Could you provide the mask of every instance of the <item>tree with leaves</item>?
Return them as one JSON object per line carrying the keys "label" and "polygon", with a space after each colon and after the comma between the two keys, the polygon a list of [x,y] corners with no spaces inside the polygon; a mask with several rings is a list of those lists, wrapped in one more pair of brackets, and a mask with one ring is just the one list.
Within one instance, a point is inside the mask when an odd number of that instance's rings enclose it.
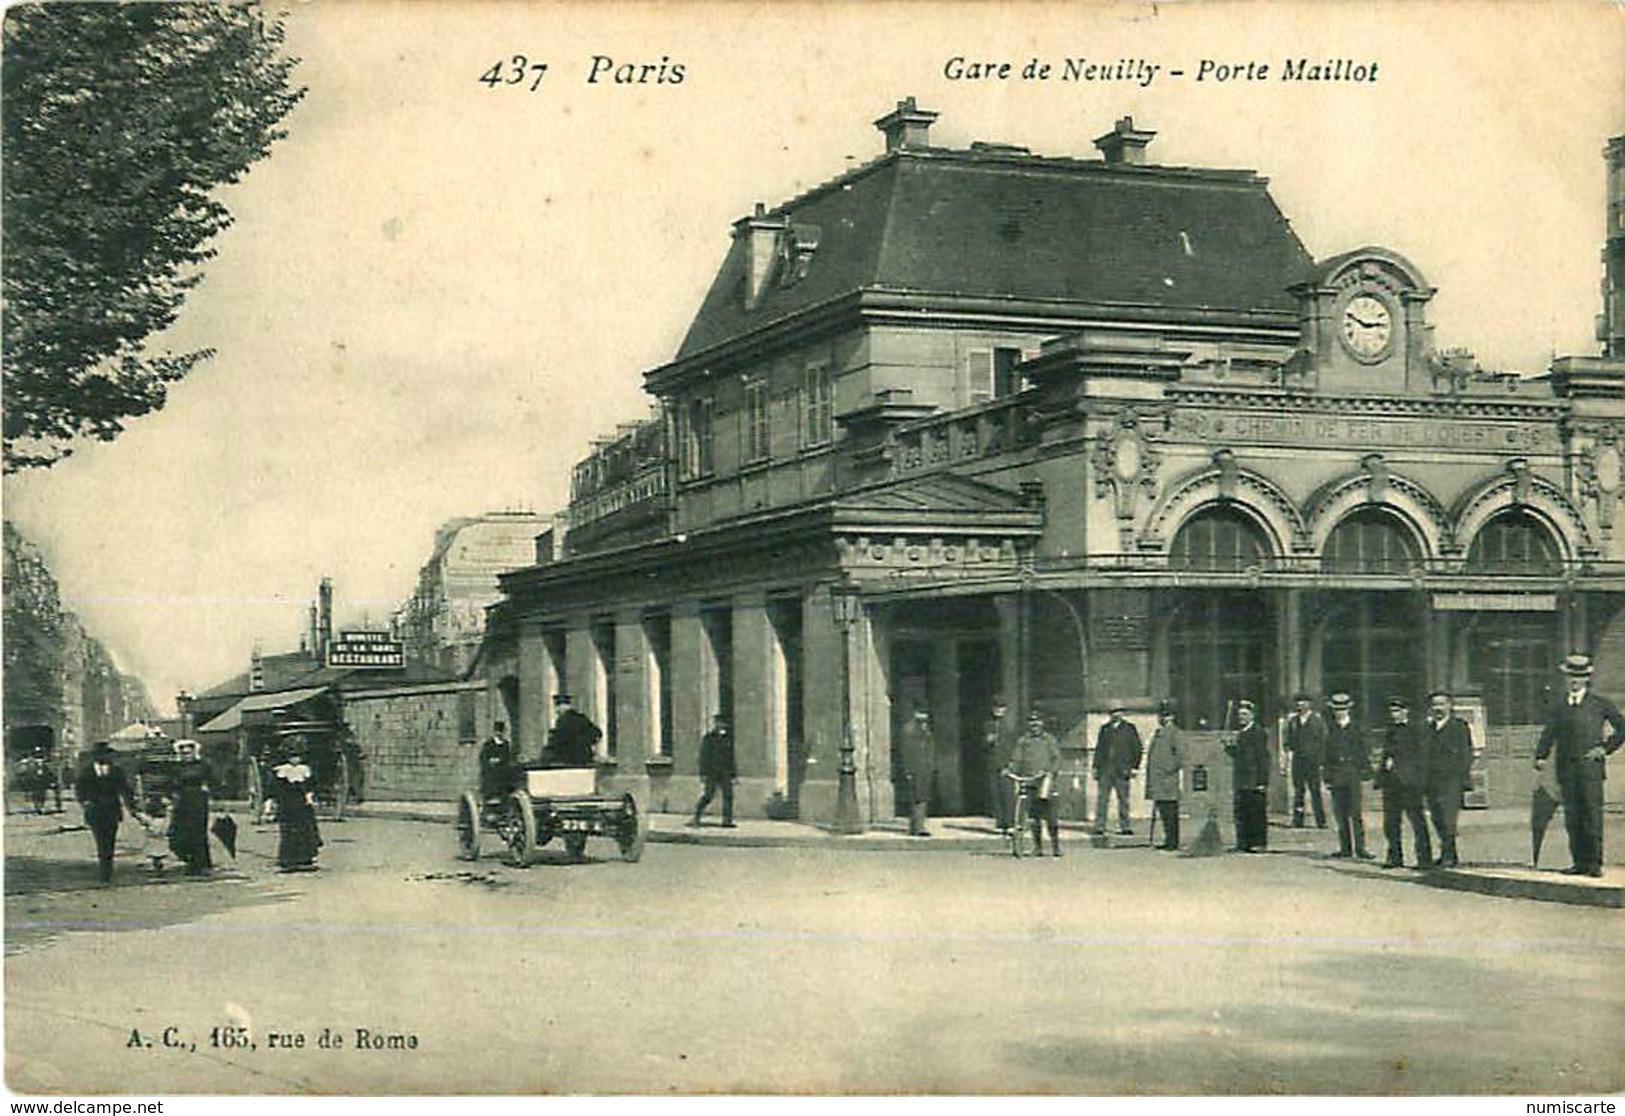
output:
{"label": "tree with leaves", "polygon": [[233,219],[213,191],[236,181],[286,133],[278,125],[305,93],[289,84],[297,60],[282,53],[283,21],[250,3],[46,3],[12,7],[5,13],[3,83],[3,213],[4,471],[51,465],[70,453],[75,438],[112,439],[127,419],[162,408],[168,389],[214,351],[150,352],[148,339],[171,325],[215,250],[209,244]]}

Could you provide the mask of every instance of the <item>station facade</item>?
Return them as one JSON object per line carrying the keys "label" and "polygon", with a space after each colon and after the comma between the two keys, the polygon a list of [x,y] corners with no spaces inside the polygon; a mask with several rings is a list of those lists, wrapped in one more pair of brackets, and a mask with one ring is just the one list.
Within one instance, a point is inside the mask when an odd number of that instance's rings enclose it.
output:
{"label": "station facade", "polygon": [[879,120],[885,154],[793,199],[739,219],[727,255],[676,356],[644,377],[664,419],[638,436],[642,461],[577,469],[564,556],[506,574],[483,654],[486,675],[528,755],[541,749],[554,694],[566,690],[605,731],[603,762],[660,810],[692,805],[698,741],[716,711],[731,715],[739,754],[741,813],[831,819],[842,762],[854,767],[860,812],[872,819],[893,816],[892,739],[914,707],[930,711],[938,747],[934,813],[985,813],[989,788],[981,735],[994,693],[1050,719],[1079,773],[1096,724],[1118,702],[1146,718],[1161,695],[1175,698],[1186,727],[1216,735],[1237,699],[1251,698],[1271,725],[1298,691],[1350,691],[1375,742],[1386,697],[1449,687],[1478,704],[1490,801],[1527,802],[1529,757],[1557,662],[1571,649],[1598,655],[1600,690],[1625,694],[1624,353],[1564,359],[1536,378],[1482,371],[1466,351],[1437,348],[1427,310],[1435,289],[1414,263],[1385,245],[1312,256],[1253,171],[1157,166],[1150,133],[1124,118],[1095,142],[1101,158],[1041,156],[1011,145],[933,146],[933,114],[907,99]]}

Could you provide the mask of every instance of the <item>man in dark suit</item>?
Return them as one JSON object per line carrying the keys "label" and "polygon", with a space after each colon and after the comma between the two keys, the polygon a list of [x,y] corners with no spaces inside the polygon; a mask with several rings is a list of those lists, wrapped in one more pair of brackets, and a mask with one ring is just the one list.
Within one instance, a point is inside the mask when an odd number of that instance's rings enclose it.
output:
{"label": "man in dark suit", "polygon": [[1363,782],[1370,776],[1370,764],[1362,734],[1352,719],[1353,699],[1346,691],[1332,694],[1327,703],[1332,715],[1328,725],[1323,758],[1324,777],[1330,790],[1335,824],[1339,841],[1339,850],[1333,857],[1372,859],[1367,849],[1363,816]]}
{"label": "man in dark suit", "polygon": [[116,835],[125,807],[136,820],[142,819],[125,774],[113,762],[113,751],[107,743],[101,741],[93,750],[92,761],[81,773],[77,782],[76,793],[82,807],[86,823],[95,838],[100,881],[109,884],[112,880]]}
{"label": "man in dark suit", "polygon": [[1310,799],[1316,826],[1322,829],[1326,827],[1322,789],[1322,766],[1327,727],[1322,717],[1313,709],[1311,696],[1304,691],[1295,696],[1295,712],[1286,720],[1284,744],[1291,756],[1290,769],[1293,791],[1292,824],[1295,829],[1305,825],[1305,796]]}
{"label": "man in dark suit", "polygon": [[701,739],[698,766],[698,771],[703,783],[703,793],[695,805],[691,826],[701,827],[703,814],[717,793],[721,793],[722,824],[723,828],[734,828],[733,810],[736,763],[734,744],[725,714],[719,713],[714,718],[712,727]]}
{"label": "man in dark suit", "polygon": [[1384,798],[1384,834],[1388,847],[1383,868],[1403,868],[1402,819],[1408,819],[1414,836],[1418,868],[1431,867],[1433,859],[1429,831],[1423,812],[1423,802],[1428,776],[1428,762],[1424,741],[1410,721],[1408,701],[1402,697],[1391,697],[1387,704],[1390,717],[1377,776]]}
{"label": "man in dark suit", "polygon": [[1436,691],[1429,695],[1429,716],[1422,729],[1427,765],[1426,800],[1439,848],[1436,866],[1449,868],[1457,865],[1457,823],[1463,793],[1468,787],[1473,751],[1470,728],[1464,720],[1453,715],[1453,696],[1444,691]]}
{"label": "man in dark suit", "polygon": [[495,798],[508,794],[517,785],[518,767],[514,746],[508,738],[505,722],[498,720],[493,723],[492,735],[482,744],[479,757],[479,774],[480,792],[483,798]]}
{"label": "man in dark suit", "polygon": [[1550,714],[1537,747],[1534,764],[1537,770],[1543,770],[1555,751],[1555,761],[1573,863],[1566,873],[1602,876],[1603,826],[1603,785],[1606,775],[1606,758],[1625,742],[1625,718],[1613,703],[1591,691],[1590,682],[1594,669],[1590,656],[1571,653],[1560,667],[1567,676],[1567,694]]}
{"label": "man in dark suit", "polygon": [[586,767],[595,765],[596,747],[602,735],[601,730],[587,717],[574,709],[571,694],[560,693],[554,696],[555,722],[549,732],[542,758],[545,765],[556,767]]}
{"label": "man in dark suit", "polygon": [[1094,827],[1094,835],[1105,834],[1108,821],[1110,795],[1116,793],[1120,835],[1131,834],[1128,800],[1129,780],[1141,761],[1143,746],[1137,728],[1125,719],[1125,707],[1115,703],[1109,712],[1109,719],[1098,731],[1092,767],[1098,786]]}
{"label": "man in dark suit", "polygon": [[1019,728],[1002,695],[996,695],[992,698],[990,715],[984,726],[983,738],[990,799],[990,807],[994,822],[1001,833],[1009,831],[1014,811],[1014,784],[1004,774],[1019,736]]}
{"label": "man in dark suit", "polygon": [[1237,705],[1238,730],[1225,747],[1232,760],[1233,794],[1237,852],[1263,852],[1267,847],[1267,794],[1271,763],[1270,749],[1266,732],[1256,719],[1256,706],[1252,701],[1243,699]]}
{"label": "man in dark suit", "polygon": [[925,708],[915,707],[911,719],[902,727],[899,751],[901,781],[899,787],[909,812],[909,835],[919,837],[931,837],[926,827],[929,803],[935,771],[935,740],[931,730],[929,713]]}

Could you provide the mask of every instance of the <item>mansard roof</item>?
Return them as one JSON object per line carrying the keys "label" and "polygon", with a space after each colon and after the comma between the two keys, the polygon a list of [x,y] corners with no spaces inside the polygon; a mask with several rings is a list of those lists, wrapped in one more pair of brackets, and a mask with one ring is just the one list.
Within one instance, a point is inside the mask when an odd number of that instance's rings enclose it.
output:
{"label": "mansard roof", "polygon": [[1034,156],[1004,148],[960,150],[929,148],[897,150],[764,214],[810,230],[814,245],[802,276],[786,284],[783,263],[752,309],[745,306],[748,234],[737,235],[677,354],[679,362],[822,304],[868,289],[940,295],[1180,310],[1294,313],[1296,304],[1286,289],[1309,273],[1311,258],[1267,191],[1267,181],[1250,171],[1223,171]]}

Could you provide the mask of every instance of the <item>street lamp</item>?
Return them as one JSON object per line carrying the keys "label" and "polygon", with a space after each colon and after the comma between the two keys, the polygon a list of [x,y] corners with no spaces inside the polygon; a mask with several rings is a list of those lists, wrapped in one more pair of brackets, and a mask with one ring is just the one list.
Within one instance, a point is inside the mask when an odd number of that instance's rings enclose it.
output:
{"label": "street lamp", "polygon": [[855,586],[842,585],[832,589],[832,604],[835,618],[841,629],[841,683],[842,737],[840,741],[835,832],[842,835],[855,835],[863,832],[864,828],[859,812],[856,785],[855,747],[851,701],[851,632],[862,608]]}

